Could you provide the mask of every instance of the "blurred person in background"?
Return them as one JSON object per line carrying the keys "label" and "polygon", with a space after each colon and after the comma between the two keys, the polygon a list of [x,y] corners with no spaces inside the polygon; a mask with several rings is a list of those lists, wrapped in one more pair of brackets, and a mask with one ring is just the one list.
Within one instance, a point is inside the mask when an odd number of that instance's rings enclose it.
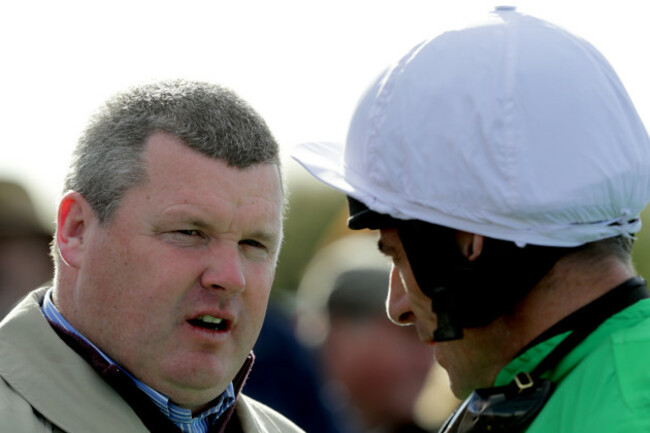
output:
{"label": "blurred person in background", "polygon": [[321,378],[316,355],[295,336],[294,316],[289,306],[294,304],[283,297],[278,300],[271,300],[258,340],[253,348],[255,355],[255,366],[246,383],[246,391],[248,395],[276,410],[290,419],[306,432],[313,433],[344,433],[335,414],[324,400],[321,391]]}
{"label": "blurred person in background", "polygon": [[[428,380],[434,362],[432,347],[421,344],[415,335],[407,329],[395,327],[386,316],[385,300],[388,287],[390,268],[388,261],[377,252],[368,249],[375,241],[372,236],[349,236],[330,243],[317,253],[308,266],[298,291],[299,314],[298,333],[302,341],[313,347],[318,357],[321,370],[323,399],[335,415],[344,433],[413,433],[426,431],[442,419],[417,419],[416,404],[426,386],[431,386]],[[447,409],[443,417],[451,410],[453,401],[449,392],[439,392],[435,405]]]}
{"label": "blurred person in background", "polygon": [[53,268],[48,248],[52,238],[52,233],[40,220],[32,201],[25,188],[16,182],[8,180],[0,180],[0,319],[5,316],[14,305],[31,290],[47,282],[52,278]]}
{"label": "blurred person in background", "polygon": [[351,122],[346,144],[309,143],[295,148],[294,157],[319,179],[349,196],[350,229],[380,229],[379,249],[393,261],[387,312],[395,324],[413,327],[424,344],[432,344],[437,361],[447,370],[455,396],[466,399],[440,431],[444,433],[625,433],[650,431],[650,296],[645,281],[638,276],[631,259],[632,239],[641,227],[640,214],[650,199],[650,140],[630,98],[609,62],[586,41],[550,23],[518,12],[514,7],[499,6],[485,21],[439,35],[416,46],[376,79],[360,100]]}
{"label": "blurred person in background", "polygon": [[394,326],[386,316],[385,300],[389,277],[389,269],[356,268],[343,272],[337,278],[327,302],[329,330],[321,348],[322,361],[329,401],[334,402],[347,423],[350,432],[397,433],[416,433],[425,431],[414,420],[415,404],[426,383],[427,377],[433,364],[433,354],[432,347],[421,344],[416,335],[408,329]]}

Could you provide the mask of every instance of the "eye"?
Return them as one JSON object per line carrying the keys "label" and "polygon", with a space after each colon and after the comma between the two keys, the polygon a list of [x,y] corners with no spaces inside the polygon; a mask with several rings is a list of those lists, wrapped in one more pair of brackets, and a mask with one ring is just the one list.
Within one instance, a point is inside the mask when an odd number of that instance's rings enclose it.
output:
{"label": "eye", "polygon": [[166,231],[161,234],[161,238],[166,240],[171,243],[180,246],[189,246],[204,245],[208,239],[208,236],[202,231],[194,229],[180,229],[176,230]]}
{"label": "eye", "polygon": [[240,241],[241,246],[242,245],[245,245],[257,248],[266,249],[266,246],[263,244],[259,242],[252,239],[247,239]]}
{"label": "eye", "polygon": [[271,253],[266,245],[260,242],[253,239],[245,239],[238,242],[245,256],[254,261],[264,261],[269,258]]}
{"label": "eye", "polygon": [[198,230],[193,229],[189,229],[187,230],[177,230],[176,233],[183,235],[192,237],[195,236],[201,236],[202,238],[203,234]]}

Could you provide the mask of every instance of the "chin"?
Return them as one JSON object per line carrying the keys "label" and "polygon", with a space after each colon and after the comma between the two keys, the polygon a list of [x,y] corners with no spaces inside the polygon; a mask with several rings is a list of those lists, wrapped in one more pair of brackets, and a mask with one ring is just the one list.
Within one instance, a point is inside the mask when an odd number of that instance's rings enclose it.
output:
{"label": "chin", "polygon": [[208,406],[210,402],[219,396],[223,391],[219,392],[209,392],[204,395],[202,394],[200,395],[196,393],[180,393],[177,395],[169,396],[171,402],[180,407],[186,409],[190,409],[194,412],[197,412]]}
{"label": "chin", "polygon": [[464,400],[473,392],[473,388],[468,390],[456,388],[452,385],[451,388],[453,395],[460,400]]}
{"label": "chin", "polygon": [[204,403],[215,398],[223,392],[234,376],[237,372],[231,373],[222,368],[208,368],[204,365],[188,363],[180,368],[168,373],[167,378],[160,383],[167,389],[159,389],[152,385],[156,390],[166,395],[176,403],[185,407],[185,405],[194,405]]}

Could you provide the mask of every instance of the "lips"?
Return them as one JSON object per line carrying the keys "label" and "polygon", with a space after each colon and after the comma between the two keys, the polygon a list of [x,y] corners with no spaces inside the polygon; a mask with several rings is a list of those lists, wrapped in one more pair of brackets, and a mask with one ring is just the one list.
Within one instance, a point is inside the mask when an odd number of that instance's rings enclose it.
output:
{"label": "lips", "polygon": [[220,332],[224,332],[228,330],[230,326],[230,322],[227,319],[205,314],[207,315],[201,315],[187,321],[193,326],[201,328],[208,330]]}

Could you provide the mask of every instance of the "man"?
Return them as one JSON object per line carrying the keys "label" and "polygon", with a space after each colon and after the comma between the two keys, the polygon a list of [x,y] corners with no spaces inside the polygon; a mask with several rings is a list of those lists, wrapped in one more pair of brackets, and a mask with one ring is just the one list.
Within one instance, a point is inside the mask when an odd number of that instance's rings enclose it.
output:
{"label": "man", "polygon": [[52,236],[51,232],[39,219],[31,199],[24,187],[18,183],[10,180],[0,180],[0,319],[6,315],[21,298],[36,287],[52,279],[52,264],[49,254],[49,246]]}
{"label": "man", "polygon": [[[415,404],[426,383],[426,379],[433,363],[432,347],[420,344],[415,336],[406,330],[392,326],[386,317],[384,303],[381,299],[388,280],[388,272],[379,269],[359,268],[341,273],[336,280],[335,285],[327,303],[328,311],[329,332],[321,348],[321,355],[331,396],[338,401],[336,407],[343,418],[347,420],[350,432],[406,433],[424,432],[414,420]],[[340,404],[347,400],[348,404]]]}
{"label": "man", "polygon": [[54,250],[56,272],[53,287],[33,291],[0,325],[0,418],[6,431],[127,432],[285,432],[300,431],[290,421],[239,393],[253,361],[250,352],[262,325],[282,236],[283,195],[277,145],[263,120],[243,101],[226,89],[203,83],[171,81],[137,87],[108,101],[88,126],[76,149],[58,211]]}
{"label": "man", "polygon": [[388,306],[389,317],[399,325],[414,325],[423,343],[434,344],[435,357],[448,372],[453,392],[465,401],[441,432],[528,432],[532,433],[631,432],[650,431],[650,302],[644,280],[637,277],[630,260],[631,235],[640,229],[639,214],[650,198],[650,145],[647,133],[619,79],[602,55],[585,41],[549,23],[519,13],[511,7],[499,7],[485,24],[447,33],[417,46],[386,72],[365,92],[352,120],[345,149],[321,144],[306,145],[296,150],[295,157],[317,177],[349,195],[351,228],[380,228],[379,248],[393,260]]}
{"label": "man", "polygon": [[[317,252],[306,268],[298,288],[298,334],[309,346],[315,346],[323,376],[323,394],[327,403],[335,413],[344,432],[406,433],[423,431],[414,419],[417,401],[426,384],[433,362],[433,348],[419,343],[416,335],[408,329],[393,326],[386,316],[385,301],[390,265],[378,251],[368,251],[369,245],[376,244],[375,235],[368,233],[362,236],[346,236],[328,244]],[[425,416],[430,417],[434,409],[443,408],[449,402],[449,395],[440,394],[435,408],[429,407]],[[429,418],[426,424],[433,425],[436,421]]]}

